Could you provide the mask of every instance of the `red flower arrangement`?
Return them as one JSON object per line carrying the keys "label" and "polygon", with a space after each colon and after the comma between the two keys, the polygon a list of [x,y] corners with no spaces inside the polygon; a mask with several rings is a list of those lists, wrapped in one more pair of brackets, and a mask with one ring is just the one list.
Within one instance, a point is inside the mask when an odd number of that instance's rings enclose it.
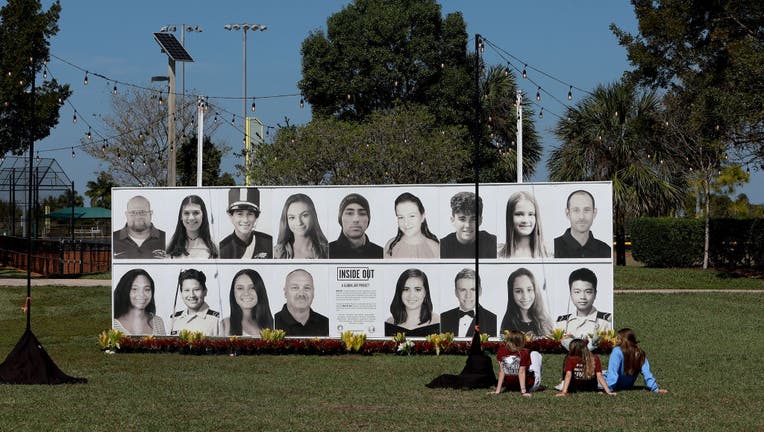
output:
{"label": "red flower arrangement", "polygon": [[[191,341],[175,337],[140,337],[122,336],[119,340],[119,347],[113,348],[115,352],[132,353],[176,353],[198,355],[214,354],[219,355],[340,355],[350,353],[341,340],[328,338],[289,338],[278,340],[270,340],[255,338],[200,338]],[[400,354],[398,342],[391,340],[366,340],[357,353],[364,355],[381,354]],[[526,348],[546,354],[566,353],[558,340],[545,338],[540,338],[526,342]],[[440,348],[440,354],[449,355],[467,355],[470,349],[471,341],[453,341]],[[407,354],[436,355],[435,344],[424,340],[415,340]],[[483,351],[494,355],[504,342],[497,341],[486,341],[481,344]],[[611,341],[601,341],[597,353],[609,354],[613,347]]]}

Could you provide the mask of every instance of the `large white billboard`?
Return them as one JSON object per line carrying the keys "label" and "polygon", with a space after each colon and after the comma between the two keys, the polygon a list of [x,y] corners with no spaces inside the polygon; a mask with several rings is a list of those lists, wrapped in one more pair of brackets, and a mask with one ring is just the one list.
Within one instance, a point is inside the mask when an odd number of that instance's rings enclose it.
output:
{"label": "large white billboard", "polygon": [[344,331],[362,332],[371,338],[385,338],[402,331],[413,337],[448,331],[460,337],[470,337],[475,323],[475,242],[479,243],[480,329],[495,338],[505,329],[518,329],[542,337],[558,327],[580,336],[613,328],[612,212],[612,185],[608,182],[480,185],[481,215],[475,215],[474,185],[423,185],[176,188],[116,188],[112,190],[113,262],[113,327],[129,334],[175,335],[184,328],[214,336],[258,336],[263,328],[283,328],[288,336],[337,337]]}

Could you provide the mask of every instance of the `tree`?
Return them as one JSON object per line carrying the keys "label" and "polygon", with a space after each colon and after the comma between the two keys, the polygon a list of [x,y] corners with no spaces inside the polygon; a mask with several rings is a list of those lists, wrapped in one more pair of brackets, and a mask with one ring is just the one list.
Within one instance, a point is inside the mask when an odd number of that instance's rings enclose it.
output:
{"label": "tree", "polygon": [[[112,115],[102,117],[108,131],[107,136],[82,141],[84,151],[107,164],[115,182],[122,186],[161,186],[167,184],[167,160],[169,154],[167,108],[165,101],[167,96],[162,90],[126,90],[112,96]],[[192,134],[195,127],[197,104],[189,98],[184,102],[179,100],[174,117],[176,124],[176,144],[180,145]],[[205,118],[205,130],[211,136],[218,126],[212,120]]]}
{"label": "tree", "polygon": [[450,107],[451,114],[444,111],[438,117],[439,121],[449,117],[450,123],[459,122],[458,115],[471,109],[473,86],[462,85],[471,81],[471,70],[466,51],[466,26],[460,13],[455,13],[441,19],[440,6],[433,0],[355,0],[327,19],[327,35],[319,30],[312,32],[302,43],[303,79],[297,84],[317,116],[332,116],[345,120],[362,120],[375,111],[392,108],[396,102],[415,103],[431,106]]}
{"label": "tree", "polygon": [[[434,119],[433,126],[437,128],[458,127],[465,134],[457,140],[464,147],[459,151],[467,158],[461,165],[461,175],[455,178],[429,178],[434,182],[455,181],[464,182],[475,180],[472,165],[476,118],[475,99],[476,91],[475,68],[480,67],[480,107],[484,111],[480,147],[481,181],[513,181],[516,176],[512,142],[516,127],[514,106],[516,83],[512,74],[503,67],[484,68],[482,64],[476,65],[475,54],[468,54],[466,26],[461,13],[453,13],[442,18],[440,6],[433,0],[356,0],[327,19],[327,32],[314,31],[302,42],[303,77],[298,86],[312,107],[314,118],[333,118],[340,121],[366,122],[377,113],[384,115],[402,107],[405,111],[421,105]],[[525,170],[531,175],[542,153],[532,118],[528,116],[525,122]],[[359,152],[364,150],[355,147],[346,150]]]}
{"label": "tree", "polygon": [[[220,166],[222,155],[231,149],[226,146],[219,148],[213,144],[209,136],[205,136],[203,142],[202,183],[206,186],[218,186],[235,185],[235,181],[229,172],[221,175],[220,170]],[[197,158],[198,148],[197,135],[194,134],[180,144],[177,163],[178,186],[195,186],[197,183]]]}
{"label": "tree", "polygon": [[111,174],[101,171],[98,175],[96,181],[88,181],[87,186],[88,190],[84,194],[90,198],[90,206],[111,209],[111,189],[119,185],[115,183]]}
{"label": "tree", "polygon": [[61,195],[57,196],[49,196],[44,199],[41,204],[42,208],[48,207],[51,212],[54,211],[66,208],[75,207],[82,207],[84,204],[84,199],[75,189],[74,194],[74,201],[72,206],[72,189],[65,189]]}
{"label": "tree", "polygon": [[424,108],[416,105],[411,107],[401,107],[373,114],[364,122],[349,122],[328,118],[318,118],[303,126],[287,126],[278,131],[272,144],[264,144],[254,149],[250,174],[252,181],[257,184],[278,185],[313,184],[378,184],[433,183],[458,179],[467,169],[468,154],[462,141],[464,130],[458,126],[437,127],[434,116]]}
{"label": "tree", "polygon": [[764,20],[764,3],[758,0],[728,0],[711,2],[674,0],[632,0],[639,25],[639,33],[633,36],[612,24],[611,28],[623,46],[627,48],[629,61],[636,68],[627,75],[636,82],[660,88],[665,88],[683,101],[697,119],[702,119],[711,126],[714,136],[726,145],[732,144],[739,151],[743,162],[758,160],[759,167],[764,165],[764,86],[764,29],[761,24]]}
{"label": "tree", "polygon": [[676,207],[681,200],[681,178],[674,174],[675,170],[671,163],[654,156],[665,151],[665,142],[659,133],[660,115],[660,101],[653,92],[639,93],[635,86],[622,82],[606,86],[598,86],[594,91],[569,110],[567,118],[560,120],[556,126],[555,133],[563,143],[552,151],[548,164],[551,181],[590,181],[609,180],[613,182],[617,265],[625,265],[625,244],[626,224],[629,218],[641,215],[660,215]]}
{"label": "tree", "polygon": [[[516,95],[517,87],[514,74],[505,65],[490,67],[481,80],[481,105],[484,129],[482,133],[481,150],[481,181],[515,182],[517,178],[517,154],[516,147],[517,125]],[[526,178],[533,175],[536,164],[540,161],[542,150],[535,128],[535,117],[529,100],[523,99],[523,171]],[[472,181],[471,175],[467,180]]]}
{"label": "tree", "polygon": [[[49,39],[58,33],[57,23],[61,9],[60,2],[54,2],[47,11],[43,11],[40,2],[35,0],[8,0],[0,10],[0,91],[0,155],[10,151],[18,155],[24,152],[30,145],[30,139],[39,140],[48,136],[51,129],[58,123],[60,106],[71,94],[68,85],[61,85],[54,79],[43,81],[41,85],[36,81],[34,92],[30,92],[30,85],[49,58]],[[34,115],[32,115],[31,99],[34,95]]]}

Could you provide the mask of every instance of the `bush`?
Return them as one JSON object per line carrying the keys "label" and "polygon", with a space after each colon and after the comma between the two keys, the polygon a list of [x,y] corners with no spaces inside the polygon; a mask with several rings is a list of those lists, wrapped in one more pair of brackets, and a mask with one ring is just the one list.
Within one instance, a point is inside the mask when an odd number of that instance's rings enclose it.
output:
{"label": "bush", "polygon": [[[632,254],[635,260],[642,262],[649,267],[688,267],[701,264],[703,256],[704,228],[702,219],[656,218],[639,218],[631,223]],[[764,219],[745,219],[718,218],[710,220],[709,259],[711,266],[728,268],[745,267],[764,268]]]}
{"label": "bush", "polygon": [[764,219],[741,219],[719,218],[710,220],[710,237],[709,258],[713,266],[730,268],[741,267],[764,267]]}
{"label": "bush", "polygon": [[649,267],[688,267],[696,265],[703,261],[704,228],[702,219],[658,218],[638,218],[632,222],[630,229],[632,245],[632,254],[635,260],[642,262]]}

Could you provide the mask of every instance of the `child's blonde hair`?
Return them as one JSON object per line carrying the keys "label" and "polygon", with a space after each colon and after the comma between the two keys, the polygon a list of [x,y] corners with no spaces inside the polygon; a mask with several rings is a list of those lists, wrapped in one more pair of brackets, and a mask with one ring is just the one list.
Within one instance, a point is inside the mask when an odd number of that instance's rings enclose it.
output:
{"label": "child's blonde hair", "polygon": [[506,335],[505,340],[506,347],[511,351],[518,352],[523,349],[526,341],[525,334],[522,332],[514,330],[510,330]]}
{"label": "child's blonde hair", "polygon": [[570,343],[569,350],[569,356],[580,357],[584,366],[583,373],[583,379],[591,379],[595,374],[595,364],[593,356],[589,350],[585,341],[581,339],[575,339]]}

